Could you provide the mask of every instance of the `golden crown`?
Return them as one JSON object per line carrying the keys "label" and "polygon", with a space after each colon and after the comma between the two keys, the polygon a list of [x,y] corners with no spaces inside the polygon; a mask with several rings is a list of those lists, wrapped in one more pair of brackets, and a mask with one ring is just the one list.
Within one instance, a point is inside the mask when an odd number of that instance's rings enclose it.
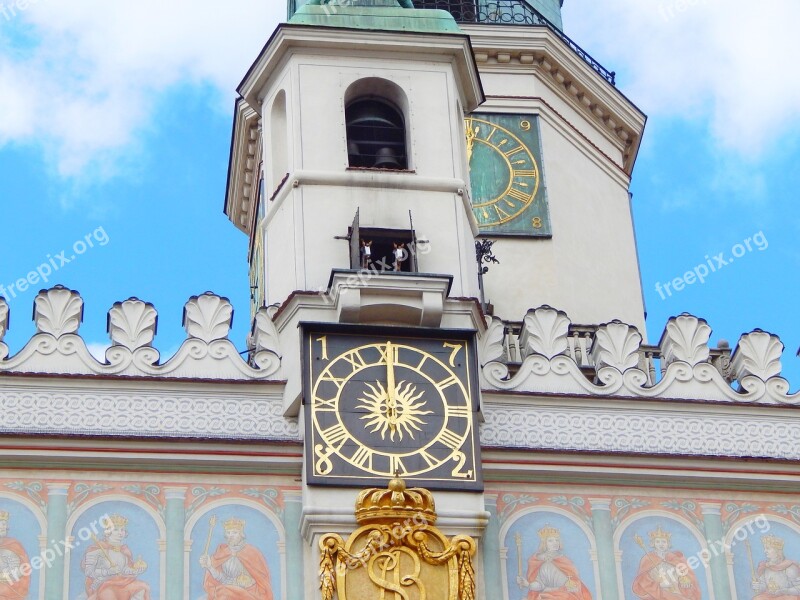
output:
{"label": "golden crown", "polygon": [[671,542],[671,533],[665,530],[659,525],[656,530],[649,532],[650,545],[654,544],[656,539],[664,539],[668,542]]}
{"label": "golden crown", "polygon": [[119,529],[127,527],[128,520],[127,518],[117,514],[107,517],[106,521],[106,525],[111,524],[115,529]]}
{"label": "golden crown", "polygon": [[764,547],[771,547],[782,550],[784,547],[784,540],[776,536],[772,535],[766,535],[762,537],[762,543]]}
{"label": "golden crown", "polygon": [[242,519],[235,518],[231,518],[223,522],[223,528],[226,530],[236,530],[243,531],[246,523],[246,521]]}
{"label": "golden crown", "polygon": [[415,488],[407,489],[405,483],[402,479],[396,478],[391,480],[387,489],[372,488],[362,491],[357,498],[355,514],[357,522],[361,525],[378,522],[395,522],[410,519],[417,523],[432,525],[436,522],[437,517],[433,495],[427,490],[422,488]]}
{"label": "golden crown", "polygon": [[538,534],[541,539],[544,540],[550,537],[560,537],[560,531],[556,528],[546,524],[543,528],[538,531]]}
{"label": "golden crown", "polygon": [[0,521],[8,521],[10,516],[9,512],[8,511],[0,510]]}

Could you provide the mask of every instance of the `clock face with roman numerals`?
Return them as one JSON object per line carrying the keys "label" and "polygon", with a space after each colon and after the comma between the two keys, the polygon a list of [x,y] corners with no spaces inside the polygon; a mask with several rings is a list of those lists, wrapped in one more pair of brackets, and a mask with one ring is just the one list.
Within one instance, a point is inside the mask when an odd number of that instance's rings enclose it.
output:
{"label": "clock face with roman numerals", "polygon": [[373,480],[382,482],[398,474],[415,484],[433,488],[482,489],[475,426],[477,406],[475,354],[472,332],[445,330],[430,331],[338,325],[305,324],[303,328],[304,352],[307,477],[309,484],[349,485],[363,486]]}
{"label": "clock face with roman numerals", "polygon": [[541,149],[538,117],[534,115],[492,114],[473,114],[465,120],[467,143],[467,154],[471,184],[471,195],[473,212],[482,235],[513,235],[537,237],[548,237],[552,234],[541,167]]}

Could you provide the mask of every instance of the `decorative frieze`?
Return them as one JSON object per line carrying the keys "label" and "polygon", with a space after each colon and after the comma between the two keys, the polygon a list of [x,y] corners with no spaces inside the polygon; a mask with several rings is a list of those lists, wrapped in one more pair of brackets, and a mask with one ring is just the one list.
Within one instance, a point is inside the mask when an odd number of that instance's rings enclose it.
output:
{"label": "decorative frieze", "polygon": [[572,406],[566,407],[532,403],[523,406],[485,401],[483,409],[485,420],[480,432],[482,446],[487,447],[573,451],[698,456],[752,457],[800,460],[800,445],[786,442],[800,439],[800,422],[786,415],[774,417],[703,412],[694,414],[658,411],[654,409],[625,411],[603,406]]}
{"label": "decorative frieze", "polygon": [[90,388],[62,390],[58,389],[29,389],[18,383],[0,387],[0,430],[4,433],[24,434],[126,436],[149,437],[299,441],[298,419],[284,417],[280,393],[267,397],[246,392],[234,393],[218,391],[200,394],[195,391],[161,391],[137,392],[130,389]]}

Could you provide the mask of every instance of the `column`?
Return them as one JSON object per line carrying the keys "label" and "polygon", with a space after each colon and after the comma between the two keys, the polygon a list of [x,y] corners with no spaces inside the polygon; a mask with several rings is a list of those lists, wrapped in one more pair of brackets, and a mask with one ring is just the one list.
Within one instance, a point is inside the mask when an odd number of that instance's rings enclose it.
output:
{"label": "column", "polygon": [[185,503],[186,487],[166,487],[165,491],[166,505],[165,513],[166,531],[166,583],[165,596],[166,600],[182,600],[184,596],[184,539],[185,517]]}
{"label": "column", "polygon": [[616,600],[619,596],[613,536],[613,529],[611,519],[611,500],[606,498],[589,498],[590,502],[600,578],[600,585],[602,598],[610,600]]}
{"label": "column", "polygon": [[486,510],[490,513],[490,517],[482,538],[483,545],[481,550],[483,557],[485,588],[487,593],[492,590],[503,590],[503,583],[501,578],[500,547],[500,525],[497,510],[497,502],[498,496],[493,494],[484,494]]}
{"label": "column", "polygon": [[62,600],[64,596],[63,589],[65,585],[65,558],[63,554],[63,546],[59,544],[67,538],[68,534],[66,530],[67,518],[67,497],[71,483],[48,483],[47,524],[47,547],[55,551],[55,557],[51,564],[45,571],[45,600]]}
{"label": "column", "polygon": [[710,554],[709,559],[714,594],[717,599],[732,598],[726,560],[724,549],[719,549],[718,542],[725,539],[721,517],[721,503],[700,503],[703,518],[705,533]]}
{"label": "column", "polygon": [[286,572],[286,580],[282,582],[287,591],[286,600],[304,600],[304,594],[303,546],[300,530],[300,523],[302,511],[302,496],[300,491],[295,492],[284,492],[284,505],[283,522],[286,538],[285,548]]}

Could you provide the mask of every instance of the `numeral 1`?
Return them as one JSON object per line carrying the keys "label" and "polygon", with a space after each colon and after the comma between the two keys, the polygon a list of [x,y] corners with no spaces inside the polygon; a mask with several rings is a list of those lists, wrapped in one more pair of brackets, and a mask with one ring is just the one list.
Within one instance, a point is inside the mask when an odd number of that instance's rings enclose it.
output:
{"label": "numeral 1", "polygon": [[321,358],[326,361],[329,360],[327,349],[327,336],[323,336],[316,339],[316,341],[320,342],[321,346],[321,354],[322,354]]}

